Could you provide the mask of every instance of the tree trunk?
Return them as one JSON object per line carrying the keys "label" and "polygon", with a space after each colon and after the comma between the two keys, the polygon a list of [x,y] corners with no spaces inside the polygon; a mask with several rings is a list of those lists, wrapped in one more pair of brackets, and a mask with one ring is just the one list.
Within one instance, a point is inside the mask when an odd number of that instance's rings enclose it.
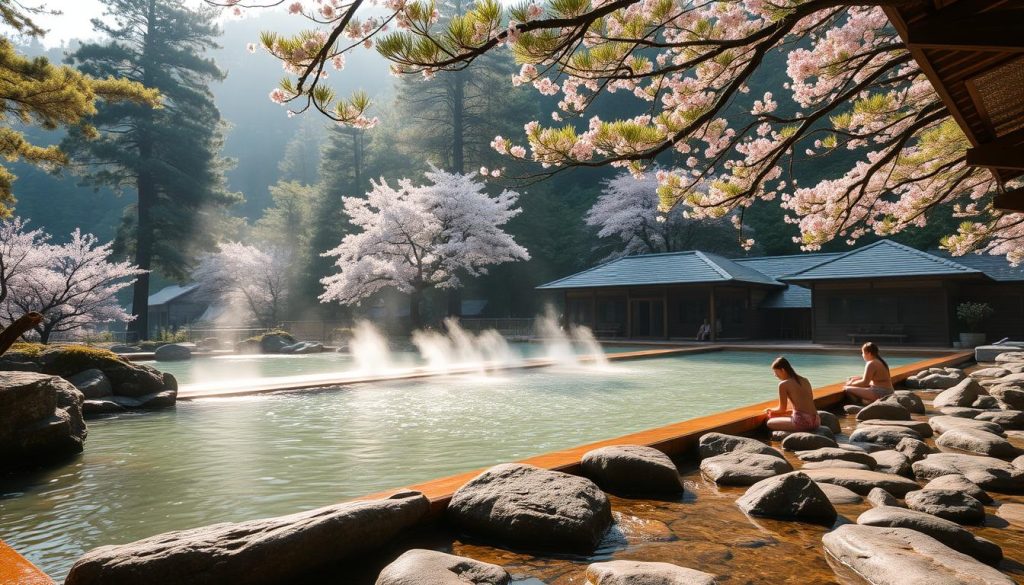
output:
{"label": "tree trunk", "polygon": [[30,312],[11,323],[9,326],[0,331],[0,356],[4,353],[26,332],[39,324],[43,321],[43,315],[37,312]]}
{"label": "tree trunk", "polygon": [[422,319],[420,309],[422,294],[421,290],[417,289],[412,292],[410,296],[410,319],[411,327],[413,330],[422,328]]}
{"label": "tree trunk", "polygon": [[[453,71],[451,103],[452,101],[452,171],[461,174],[465,173],[465,139],[466,125],[464,116],[465,106],[465,90],[466,80],[464,71]],[[461,317],[462,296],[460,288],[451,288],[447,294],[447,315],[451,317]]]}

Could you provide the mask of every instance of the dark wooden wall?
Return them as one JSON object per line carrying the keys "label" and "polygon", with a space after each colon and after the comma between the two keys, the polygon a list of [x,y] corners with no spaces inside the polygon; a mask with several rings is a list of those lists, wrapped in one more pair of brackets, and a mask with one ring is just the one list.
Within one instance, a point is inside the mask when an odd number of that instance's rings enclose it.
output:
{"label": "dark wooden wall", "polygon": [[[890,279],[834,282],[815,282],[812,288],[813,306],[813,341],[820,343],[852,343],[848,334],[866,330],[901,332],[906,335],[905,344],[949,346],[951,342],[949,287],[944,281],[911,279],[895,281]],[[879,337],[876,341],[882,345],[896,344],[895,340]]]}

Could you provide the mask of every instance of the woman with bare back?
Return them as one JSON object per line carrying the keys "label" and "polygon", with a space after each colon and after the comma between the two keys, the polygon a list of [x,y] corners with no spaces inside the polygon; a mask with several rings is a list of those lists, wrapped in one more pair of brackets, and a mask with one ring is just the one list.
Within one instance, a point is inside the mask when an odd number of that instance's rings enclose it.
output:
{"label": "woman with bare back", "polygon": [[[814,401],[812,387],[807,379],[797,374],[788,360],[783,357],[779,357],[771,365],[773,372],[780,381],[778,386],[779,394],[779,407],[774,409],[770,408],[765,411],[769,418],[766,424],[770,430],[808,432],[816,431],[820,425],[820,421]],[[792,409],[787,408],[791,403]]]}
{"label": "woman with bare back", "polygon": [[855,403],[859,402],[870,403],[890,395],[894,392],[889,368],[885,360],[881,357],[879,348],[872,342],[867,342],[862,347],[861,354],[866,363],[864,373],[860,376],[856,376],[849,378],[844,388],[847,394]]}

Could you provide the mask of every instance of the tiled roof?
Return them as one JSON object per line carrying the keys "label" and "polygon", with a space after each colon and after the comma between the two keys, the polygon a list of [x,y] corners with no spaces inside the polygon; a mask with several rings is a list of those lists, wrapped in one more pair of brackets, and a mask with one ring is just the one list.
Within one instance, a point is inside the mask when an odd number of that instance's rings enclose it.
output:
{"label": "tiled roof", "polygon": [[778,279],[794,273],[802,271],[842,255],[844,253],[807,253],[794,255],[757,257],[737,259],[736,262],[756,270],[770,277]]}
{"label": "tiled roof", "polygon": [[695,251],[654,254],[623,257],[543,285],[539,289],[560,289],[678,284],[741,282],[774,286],[782,286],[778,281],[754,269],[715,254]]}
{"label": "tiled roof", "polygon": [[168,286],[149,296],[148,305],[152,307],[164,304],[196,289],[199,285],[193,284],[183,286],[175,285]]}
{"label": "tiled roof", "polygon": [[863,247],[853,250],[801,271],[784,276],[784,280],[798,282],[837,279],[851,279],[901,276],[942,276],[983,275],[982,271],[964,265],[952,260],[934,255],[888,240],[881,240]]}
{"label": "tiled roof", "polygon": [[1024,265],[1012,266],[1005,256],[985,254],[970,254],[954,257],[944,251],[932,251],[931,254],[951,260],[959,264],[981,271],[994,280],[1004,282],[1024,281]]}
{"label": "tiled roof", "polygon": [[812,308],[812,297],[810,289],[794,284],[790,284],[784,289],[772,292],[760,303],[759,308],[768,309],[798,309],[803,308],[808,309]]}

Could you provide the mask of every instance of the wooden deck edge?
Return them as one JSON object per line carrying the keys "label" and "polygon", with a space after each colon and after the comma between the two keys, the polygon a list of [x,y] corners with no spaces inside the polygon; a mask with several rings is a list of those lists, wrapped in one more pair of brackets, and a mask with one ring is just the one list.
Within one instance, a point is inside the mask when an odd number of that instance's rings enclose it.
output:
{"label": "wooden deck edge", "polygon": [[[640,445],[653,447],[671,456],[681,455],[695,447],[701,435],[711,432],[742,434],[757,430],[765,421],[764,409],[776,405],[776,401],[772,400],[724,411],[626,435],[526,458],[517,462],[569,473],[577,473],[583,455],[593,449],[615,445]],[[352,499],[356,501],[383,498],[399,492],[412,490],[421,492],[430,499],[432,517],[436,518],[443,513],[455,491],[485,470],[483,468],[425,482],[382,491]],[[927,368],[955,366],[973,360],[973,351],[963,351],[958,353],[928,359],[894,368],[891,375],[895,384],[918,372]],[[842,382],[814,389],[815,403],[821,409],[832,407],[845,401]]]}
{"label": "wooden deck edge", "polygon": [[3,541],[0,539],[0,584],[11,585],[54,585],[53,580]]}

